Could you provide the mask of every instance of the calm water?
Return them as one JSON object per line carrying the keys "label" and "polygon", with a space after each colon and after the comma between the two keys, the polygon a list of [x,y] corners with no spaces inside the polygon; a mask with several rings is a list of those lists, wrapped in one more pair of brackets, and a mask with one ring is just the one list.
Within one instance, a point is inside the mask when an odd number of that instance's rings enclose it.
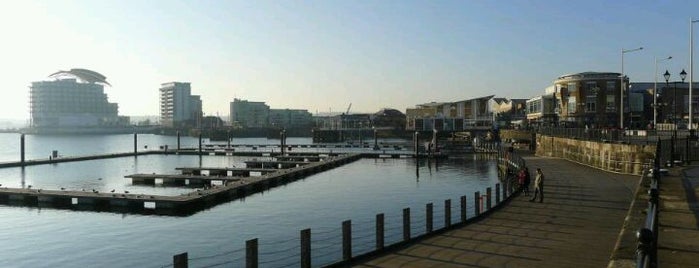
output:
{"label": "calm water", "polygon": [[[353,225],[355,255],[373,246],[373,223],[376,213],[386,213],[386,243],[400,240],[399,224],[402,208],[412,208],[413,235],[424,231],[424,206],[431,201],[435,204],[435,229],[442,225],[443,200],[452,199],[452,222],[457,222],[458,197],[466,194],[470,203],[474,191],[483,191],[497,182],[495,162],[467,158],[432,162],[409,159],[365,159],[242,199],[219,205],[188,217],[174,217],[75,211],[6,206],[0,206],[3,223],[0,234],[0,267],[158,267],[170,264],[174,253],[189,252],[190,268],[224,263],[228,267],[241,267],[245,239],[259,238],[261,267],[298,266],[298,243],[299,229],[312,228],[314,267],[340,258],[340,227],[342,221],[352,219]],[[122,176],[139,172],[175,173],[174,167],[193,166],[240,166],[248,158],[228,156],[204,156],[150,155],[143,156],[17,168],[0,169],[0,182],[3,186],[16,187],[31,185],[36,188],[53,189],[64,187],[71,189],[127,190],[137,193],[178,194],[192,189],[173,187],[133,186]],[[120,151],[121,145],[131,148],[133,135],[74,137],[27,136],[28,149],[40,144],[50,148],[60,148],[67,156]],[[155,145],[174,144],[176,138],[151,135],[138,139]],[[12,147],[2,142],[2,156],[11,161]],[[239,143],[262,143],[265,139],[238,139]],[[19,135],[8,134],[0,139],[19,140]],[[111,144],[117,148],[106,146],[84,146],[88,143]],[[309,139],[300,139],[291,144],[309,143]],[[48,153],[30,149],[38,157]],[[198,141],[191,138],[186,141],[193,145]]]}

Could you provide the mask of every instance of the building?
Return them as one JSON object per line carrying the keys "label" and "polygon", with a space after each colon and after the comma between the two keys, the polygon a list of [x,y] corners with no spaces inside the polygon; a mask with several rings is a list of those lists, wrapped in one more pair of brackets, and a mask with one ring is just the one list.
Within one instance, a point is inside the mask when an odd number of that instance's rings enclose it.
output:
{"label": "building", "polygon": [[110,85],[106,80],[105,76],[94,71],[83,69],[72,69],[68,71],[60,71],[48,76],[57,80],[32,82],[30,89],[30,128],[38,128],[105,127],[124,126],[129,124],[128,117],[119,117],[118,112],[118,104],[109,102],[108,97],[104,92],[104,85]]}
{"label": "building", "polygon": [[252,102],[235,98],[233,102],[230,103],[230,119],[232,125],[246,128],[269,127],[269,121],[270,107],[263,102]]}
{"label": "building", "polygon": [[203,115],[202,108],[202,103],[199,95],[191,95],[191,84],[187,82],[170,82],[161,84],[160,93],[160,105],[161,125],[168,127],[197,127],[200,122]]}
{"label": "building", "polygon": [[491,99],[495,96],[491,95],[482,97],[454,102],[434,102],[418,105],[414,108],[410,108],[406,109],[406,130],[429,131],[433,130],[448,131],[458,131],[467,130],[475,128],[487,128],[493,126],[495,119],[494,115],[499,106]]}
{"label": "building", "polygon": [[[553,93],[555,104],[555,111],[558,116],[558,120],[561,125],[582,127],[586,125],[595,125],[601,127],[619,126],[621,100],[620,95],[620,73],[608,72],[583,72],[560,76],[554,82]],[[642,120],[643,105],[629,105],[629,103],[638,104],[637,95],[631,97],[624,95],[624,112],[630,115],[625,117],[625,125]],[[628,78],[625,78],[625,84],[628,85]]]}
{"label": "building", "polygon": [[269,126],[279,128],[309,128],[313,125],[313,121],[312,114],[306,110],[296,109],[269,109]]}

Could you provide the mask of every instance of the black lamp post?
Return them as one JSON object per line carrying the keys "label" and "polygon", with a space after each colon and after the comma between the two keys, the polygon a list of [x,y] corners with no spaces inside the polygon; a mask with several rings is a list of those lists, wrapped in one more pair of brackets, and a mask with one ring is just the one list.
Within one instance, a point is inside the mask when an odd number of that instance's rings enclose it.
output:
{"label": "black lamp post", "polygon": [[[664,72],[664,77],[666,81],[666,89],[669,89],[669,80],[671,75],[668,71],[667,69],[665,73]],[[672,116],[674,120],[674,108],[673,110],[673,116]],[[673,100],[673,108],[674,106],[674,98]]]}
{"label": "black lamp post", "polygon": [[[682,81],[682,85],[683,84],[685,79],[686,79],[687,74],[684,69],[680,72],[680,77]],[[690,106],[691,105],[691,101],[689,101]]]}

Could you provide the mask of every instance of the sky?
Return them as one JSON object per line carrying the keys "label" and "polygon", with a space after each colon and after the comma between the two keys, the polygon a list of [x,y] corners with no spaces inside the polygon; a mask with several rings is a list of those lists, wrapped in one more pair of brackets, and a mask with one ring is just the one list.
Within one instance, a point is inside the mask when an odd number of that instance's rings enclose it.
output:
{"label": "sky", "polygon": [[36,1],[0,1],[0,72],[3,94],[0,98],[0,119],[29,119],[29,86],[32,81],[52,80],[47,76],[59,70],[85,68],[104,74],[112,86],[104,88],[110,102],[118,102],[120,115],[159,115],[158,90],[161,83],[173,81],[191,82],[192,94],[201,95],[205,115],[229,116],[229,104],[234,98],[265,102],[272,108],[306,109],[310,112],[344,112],[351,103],[351,112],[374,112],[387,107],[403,111],[420,103],[456,101],[491,95],[509,98],[530,98],[541,94],[560,75],[587,71],[621,72],[621,50],[643,47],[641,51],[624,54],[624,71],[633,82],[653,82],[656,58],[672,56],[672,60],[658,63],[659,74],[668,69],[674,81],[682,69],[689,71],[689,17],[699,18],[699,1],[543,1],[492,1],[470,0],[451,1],[343,0],[294,1],[274,0],[221,1],[131,0],[70,1],[64,0]]}

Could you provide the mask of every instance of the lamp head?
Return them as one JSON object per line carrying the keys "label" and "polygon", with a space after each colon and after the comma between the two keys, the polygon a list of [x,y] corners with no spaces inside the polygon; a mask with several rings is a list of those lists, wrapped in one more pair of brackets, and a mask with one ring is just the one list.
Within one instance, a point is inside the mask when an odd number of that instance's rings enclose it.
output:
{"label": "lamp head", "polygon": [[687,74],[684,69],[683,69],[680,74],[680,76],[682,80],[683,83],[686,78]]}
{"label": "lamp head", "polygon": [[665,73],[664,72],[664,77],[667,83],[669,80],[671,75],[670,74],[667,69]]}

